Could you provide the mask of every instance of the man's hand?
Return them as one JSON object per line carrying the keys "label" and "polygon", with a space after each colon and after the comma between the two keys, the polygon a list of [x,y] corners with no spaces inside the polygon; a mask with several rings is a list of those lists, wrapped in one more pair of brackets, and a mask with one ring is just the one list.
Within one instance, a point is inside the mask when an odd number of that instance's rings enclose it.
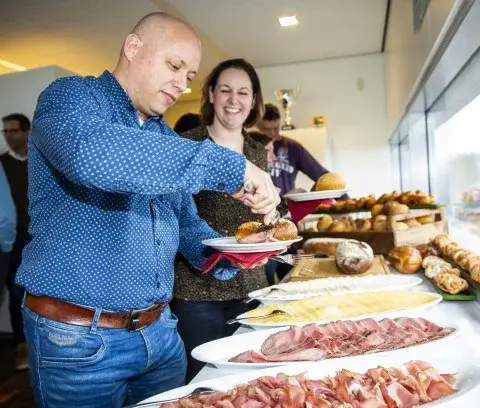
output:
{"label": "man's hand", "polygon": [[247,160],[246,164],[245,179],[251,181],[253,188],[253,192],[246,192],[244,186],[237,192],[231,195],[235,198],[240,200],[249,207],[254,214],[260,214],[264,215],[264,224],[269,225],[276,211],[276,207],[280,204],[280,197],[277,189],[274,185],[269,174],[256,166]]}

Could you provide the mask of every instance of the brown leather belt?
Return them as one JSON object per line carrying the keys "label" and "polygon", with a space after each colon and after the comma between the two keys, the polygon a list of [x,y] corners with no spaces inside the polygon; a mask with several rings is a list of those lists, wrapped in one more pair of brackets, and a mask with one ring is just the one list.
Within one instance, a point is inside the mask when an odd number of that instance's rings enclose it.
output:
{"label": "brown leather belt", "polygon": [[[95,314],[95,310],[90,309],[45,296],[36,296],[26,293],[25,305],[34,312],[46,318],[64,323],[83,326],[91,326]],[[139,311],[125,312],[102,312],[97,323],[97,327],[126,329],[132,331],[140,329],[149,325],[158,319],[169,302],[157,304],[148,309]]]}

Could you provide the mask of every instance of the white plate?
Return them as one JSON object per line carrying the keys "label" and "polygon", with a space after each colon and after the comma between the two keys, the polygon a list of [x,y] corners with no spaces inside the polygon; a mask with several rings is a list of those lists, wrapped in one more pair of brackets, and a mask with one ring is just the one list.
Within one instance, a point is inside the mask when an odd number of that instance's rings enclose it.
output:
{"label": "white plate", "polygon": [[308,192],[296,193],[286,194],[282,197],[294,202],[307,201],[322,199],[334,198],[338,198],[345,194],[350,190],[345,189],[341,190],[331,190]]}
{"label": "white plate", "polygon": [[252,253],[274,251],[288,248],[291,244],[301,241],[303,238],[299,236],[293,240],[272,242],[253,244],[241,244],[233,237],[225,237],[203,240],[202,244],[213,248],[221,252],[246,253]]}
{"label": "white plate", "polygon": [[[428,294],[434,298],[430,303],[423,304],[419,306],[407,309],[403,309],[389,312],[374,313],[370,314],[352,317],[346,316],[339,320],[357,320],[375,317],[396,317],[406,312],[410,313],[419,311],[430,307],[442,301],[443,297],[439,294],[428,292]],[[262,323],[258,322],[254,323],[248,323],[246,320],[243,324],[253,328],[256,330],[268,328],[278,327],[301,326],[312,323],[321,324],[329,322],[333,320],[321,320],[317,321],[308,321],[284,322]],[[246,317],[246,312],[236,317],[239,318]],[[260,308],[256,310],[261,310],[261,306]]]}
{"label": "white plate", "polygon": [[[401,355],[397,354],[390,356],[362,356],[358,358],[351,358],[348,362],[340,359],[320,362],[270,368],[259,370],[252,370],[241,373],[195,383],[159,394],[143,401],[152,403],[166,399],[179,398],[191,392],[198,387],[208,387],[222,391],[227,391],[239,384],[245,383],[263,376],[274,376],[278,373],[284,373],[288,375],[296,375],[307,371],[311,379],[320,379],[328,375],[334,375],[338,371],[342,369],[363,373],[371,368],[375,368],[379,366],[388,367],[398,366],[410,360]],[[433,357],[424,360],[430,363],[443,374],[456,374],[457,381],[456,386],[459,391],[452,395],[431,403],[423,405],[420,408],[429,408],[442,406],[452,408],[461,406],[470,407],[478,406],[478,402],[462,400],[463,404],[456,404],[456,399],[462,397],[476,389],[480,383],[480,367],[465,359],[441,359]],[[422,355],[417,355],[417,359],[421,359]]]}
{"label": "white plate", "polygon": [[[336,293],[356,293],[361,292],[405,290],[421,284],[423,282],[422,278],[414,276],[388,275],[372,275],[363,277],[350,277],[352,276],[324,278],[300,282],[290,282],[271,286],[248,293],[248,297],[255,299],[266,305],[277,303],[285,303],[296,300],[304,299],[325,294]],[[279,288],[283,290],[271,290],[275,288]]]}
{"label": "white plate", "polygon": [[[303,361],[289,362],[280,362],[248,363],[228,362],[229,359],[249,350],[253,350],[259,352],[264,341],[272,334],[277,332],[286,330],[286,328],[277,328],[273,329],[265,330],[241,334],[215,340],[201,345],[192,350],[192,355],[195,359],[203,362],[212,364],[220,369],[227,370],[239,370],[260,369],[270,367],[305,364]],[[450,334],[440,339],[421,344],[399,349],[392,350],[368,354],[369,355],[382,356],[405,352],[414,353],[424,353],[425,350],[430,352],[440,345],[447,341],[451,340],[458,335],[459,327],[455,325],[448,325],[456,330]],[[348,360],[358,356],[346,356],[344,357],[322,360],[323,362],[331,360]]]}

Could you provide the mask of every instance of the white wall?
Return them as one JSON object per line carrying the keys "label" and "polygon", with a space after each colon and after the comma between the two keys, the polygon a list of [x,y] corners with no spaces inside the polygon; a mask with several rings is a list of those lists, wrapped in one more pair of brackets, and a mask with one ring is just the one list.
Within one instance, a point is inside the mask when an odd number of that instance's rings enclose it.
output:
{"label": "white wall", "polygon": [[[8,114],[16,112],[24,114],[30,118],[32,118],[39,94],[54,80],[60,77],[76,74],[55,66],[50,67],[40,68],[22,72],[18,72],[0,75],[0,118]],[[0,305],[0,332],[11,332],[8,310],[8,296],[6,296],[2,305]],[[3,137],[0,133],[0,152],[4,152],[7,148]]]}
{"label": "white wall", "polygon": [[388,129],[389,133],[393,132],[399,121],[410,93],[443,26],[451,10],[455,0],[430,0],[421,28],[417,33],[413,31],[413,2],[409,0],[396,0],[391,2],[390,16],[387,37],[385,58],[387,101]]}
{"label": "white wall", "polygon": [[367,55],[261,68],[257,69],[261,82],[265,102],[276,103],[275,88],[290,88],[299,87],[300,91],[297,103],[292,109],[293,123],[300,128],[310,127],[312,115],[325,114],[326,118],[328,136],[333,138],[337,156],[336,161],[338,168],[332,169],[345,175],[353,196],[374,193],[378,194],[392,190],[391,166],[389,152],[385,101],[384,60],[382,54]]}
{"label": "white wall", "polygon": [[[63,76],[74,75],[74,73],[55,66],[50,66],[31,70],[0,75],[0,118],[11,113],[23,113],[31,119],[36,105],[39,94],[46,88],[46,86],[56,79]],[[0,134],[0,152],[6,151],[6,146],[3,137]]]}

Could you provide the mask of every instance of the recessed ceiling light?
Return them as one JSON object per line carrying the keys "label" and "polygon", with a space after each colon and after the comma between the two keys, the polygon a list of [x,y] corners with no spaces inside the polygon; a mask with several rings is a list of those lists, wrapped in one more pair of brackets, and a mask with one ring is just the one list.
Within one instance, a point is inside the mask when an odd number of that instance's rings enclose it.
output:
{"label": "recessed ceiling light", "polygon": [[183,94],[188,94],[192,92],[191,88],[186,88],[183,92]]}
{"label": "recessed ceiling light", "polygon": [[6,60],[0,60],[0,65],[1,65],[7,68],[17,71],[25,71],[28,69],[24,67],[19,65],[18,65]]}
{"label": "recessed ceiling light", "polygon": [[282,27],[293,26],[298,24],[298,20],[296,16],[292,15],[294,16],[287,16],[278,18],[278,20],[279,22]]}

